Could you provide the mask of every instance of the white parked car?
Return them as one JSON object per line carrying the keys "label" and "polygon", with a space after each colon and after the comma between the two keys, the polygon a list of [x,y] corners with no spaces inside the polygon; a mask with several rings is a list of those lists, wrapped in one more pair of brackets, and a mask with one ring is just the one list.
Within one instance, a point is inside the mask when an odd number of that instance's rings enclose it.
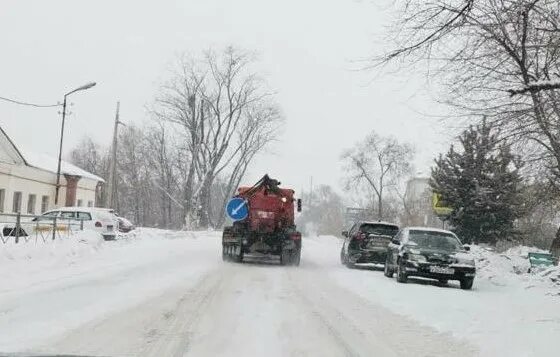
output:
{"label": "white parked car", "polygon": [[52,221],[56,217],[58,223],[59,221],[61,225],[66,223],[79,225],[83,222],[83,228],[100,232],[105,240],[114,240],[118,229],[118,223],[112,213],[105,209],[101,209],[88,207],[62,207],[47,211],[40,216],[33,219],[33,221],[40,221],[47,220]]}

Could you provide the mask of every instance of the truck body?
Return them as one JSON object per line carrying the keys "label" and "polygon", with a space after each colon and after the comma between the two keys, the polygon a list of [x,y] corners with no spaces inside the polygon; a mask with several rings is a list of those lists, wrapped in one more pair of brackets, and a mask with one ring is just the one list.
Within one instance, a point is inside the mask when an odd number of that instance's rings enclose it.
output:
{"label": "truck body", "polygon": [[278,187],[281,183],[265,175],[257,184],[251,187],[240,187],[235,197],[243,199],[248,209],[248,214],[246,218],[235,222],[230,226],[224,228],[222,240],[223,260],[241,262],[246,254],[254,256],[276,256],[280,258],[280,263],[284,265],[299,265],[301,250],[301,233],[297,231],[294,221],[295,202],[298,202],[298,211],[302,208],[299,200],[294,199],[294,190]]}

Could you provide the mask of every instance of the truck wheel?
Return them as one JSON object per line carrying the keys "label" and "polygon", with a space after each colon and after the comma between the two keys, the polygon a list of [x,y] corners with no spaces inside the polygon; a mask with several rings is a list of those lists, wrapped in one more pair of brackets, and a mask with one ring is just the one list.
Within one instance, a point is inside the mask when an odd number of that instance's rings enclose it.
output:
{"label": "truck wheel", "polygon": [[236,262],[241,263],[243,260],[243,251],[241,246],[236,246],[234,249],[234,258]]}
{"label": "truck wheel", "polygon": [[472,289],[474,278],[464,278],[460,280],[460,288],[464,290],[468,290]]}
{"label": "truck wheel", "polygon": [[296,251],[292,253],[291,258],[291,265],[295,266],[299,266],[300,264],[301,254],[301,250],[296,250]]}
{"label": "truck wheel", "polygon": [[284,248],[281,252],[280,257],[280,264],[285,266],[290,264],[291,256],[290,251],[285,249]]}
{"label": "truck wheel", "polygon": [[402,283],[407,283],[408,278],[405,271],[404,264],[403,265],[402,261],[399,261],[397,268],[397,282]]}

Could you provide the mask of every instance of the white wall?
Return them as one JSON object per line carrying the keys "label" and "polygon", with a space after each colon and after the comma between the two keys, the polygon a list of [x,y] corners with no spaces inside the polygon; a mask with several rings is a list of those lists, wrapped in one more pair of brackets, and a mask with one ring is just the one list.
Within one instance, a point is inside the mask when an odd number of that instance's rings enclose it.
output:
{"label": "white wall", "polygon": [[[41,214],[41,208],[42,196],[49,196],[49,205],[48,209],[54,208],[55,194],[56,174],[29,166],[23,165],[15,165],[0,162],[0,189],[5,189],[5,195],[2,209],[4,213],[12,213],[14,192],[22,192],[21,213],[27,214],[28,210],[28,199],[30,194],[36,194],[34,214]],[[76,194],[76,204],[80,199],[86,207],[89,201],[95,202],[95,189],[98,182],[84,177],[78,183],[78,188]],[[59,195],[59,206],[65,205],[66,191],[66,179],[61,175],[61,187]]]}

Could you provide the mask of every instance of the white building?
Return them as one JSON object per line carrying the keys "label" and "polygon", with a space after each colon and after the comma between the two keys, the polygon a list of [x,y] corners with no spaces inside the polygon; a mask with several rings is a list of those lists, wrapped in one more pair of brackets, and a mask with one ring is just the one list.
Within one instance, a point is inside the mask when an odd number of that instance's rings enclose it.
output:
{"label": "white building", "polygon": [[431,189],[429,183],[430,178],[419,175],[410,179],[407,181],[406,192],[405,196],[408,200],[413,201],[421,200],[425,197],[427,192],[431,193]]}
{"label": "white building", "polygon": [[[0,129],[0,213],[10,213],[39,214],[54,207],[56,186],[57,159],[43,154],[36,154],[19,150],[10,139],[1,127]],[[71,164],[63,161],[61,165],[61,173],[58,206],[95,206],[96,191],[105,180]]]}
{"label": "white building", "polygon": [[440,226],[441,223],[434,213],[432,207],[432,191],[429,182],[431,179],[420,174],[408,180],[406,187],[405,201],[408,225],[429,226]]}

